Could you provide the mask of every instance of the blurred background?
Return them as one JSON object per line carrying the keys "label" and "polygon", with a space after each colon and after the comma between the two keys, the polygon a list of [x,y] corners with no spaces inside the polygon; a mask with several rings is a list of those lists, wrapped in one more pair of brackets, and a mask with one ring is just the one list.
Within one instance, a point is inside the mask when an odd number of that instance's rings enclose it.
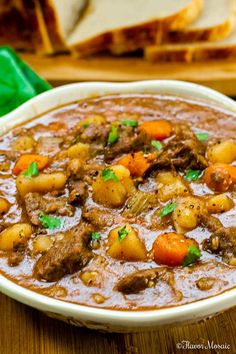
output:
{"label": "blurred background", "polygon": [[0,0],[0,44],[12,46],[20,55],[37,73],[50,82],[53,86],[76,81],[128,81],[150,79],[172,79],[185,80],[200,83],[216,89],[230,96],[236,96],[236,0],[120,0],[116,1],[102,0]]}

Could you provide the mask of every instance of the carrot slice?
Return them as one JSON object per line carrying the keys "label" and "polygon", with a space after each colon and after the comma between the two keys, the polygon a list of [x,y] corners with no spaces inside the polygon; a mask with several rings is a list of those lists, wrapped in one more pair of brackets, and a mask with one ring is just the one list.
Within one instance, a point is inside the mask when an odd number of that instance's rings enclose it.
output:
{"label": "carrot slice", "polygon": [[163,140],[167,138],[171,135],[172,128],[170,123],[168,121],[164,120],[156,120],[154,121],[147,121],[140,125],[138,129],[140,131],[144,131],[153,138],[157,140]]}
{"label": "carrot slice", "polygon": [[188,238],[184,235],[173,233],[168,233],[159,235],[154,243],[153,250],[154,248],[154,259],[156,263],[163,264],[170,266],[178,266],[182,265],[185,259],[188,254],[189,246],[193,245],[198,248],[198,244],[195,240]]}
{"label": "carrot slice", "polygon": [[213,190],[220,192],[224,192],[228,190],[233,183],[236,183],[236,166],[228,165],[230,164],[219,163],[215,163],[207,168],[204,173],[204,178],[203,176],[204,181],[207,185],[207,186]]}
{"label": "carrot slice", "polygon": [[144,152],[135,152],[137,153],[129,154],[127,155],[118,161],[118,164],[122,165],[128,169],[129,169],[130,173],[133,177],[142,177],[147,169],[150,167],[150,162],[155,158],[155,154],[149,154],[146,158],[143,153]]}
{"label": "carrot slice", "polygon": [[49,162],[49,158],[45,156],[34,154],[24,154],[26,155],[22,155],[16,163],[13,169],[13,174],[16,175],[17,175],[28,169],[29,165],[33,162],[37,162],[38,164],[38,168],[40,171],[42,170],[47,166]]}

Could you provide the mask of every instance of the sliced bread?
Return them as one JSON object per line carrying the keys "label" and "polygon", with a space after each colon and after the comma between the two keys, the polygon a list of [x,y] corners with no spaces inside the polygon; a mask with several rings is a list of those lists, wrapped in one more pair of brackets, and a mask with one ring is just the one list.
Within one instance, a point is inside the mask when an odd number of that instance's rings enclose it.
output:
{"label": "sliced bread", "polygon": [[227,37],[234,30],[236,23],[236,14],[235,7],[236,0],[205,0],[203,10],[201,16],[193,23],[183,29],[171,31],[166,31],[163,39],[163,43],[180,43],[196,41],[214,41],[221,40]]}
{"label": "sliced bread", "polygon": [[78,21],[85,7],[89,0],[67,0],[65,3],[65,0],[40,0],[40,2],[51,42],[55,51],[59,52],[65,50],[66,46],[66,40],[67,38]]}
{"label": "sliced bread", "polygon": [[236,29],[229,37],[221,41],[213,42],[198,42],[191,44],[168,45],[162,46],[152,46],[146,48],[145,53],[146,59],[152,62],[159,62],[168,61],[183,62],[204,61],[214,59],[223,59],[236,58]]}
{"label": "sliced bread", "polygon": [[40,4],[38,0],[23,0],[24,5],[28,16],[28,27],[30,28],[31,32],[31,39],[35,50],[40,53],[51,54],[53,53],[53,49],[51,43],[46,26]]}
{"label": "sliced bread", "polygon": [[0,45],[4,45],[7,44],[15,47],[18,49],[27,49],[30,45],[30,32],[28,29],[27,20],[27,16],[24,11],[24,7],[21,0],[2,0],[0,3]]}
{"label": "sliced bread", "polygon": [[52,50],[42,15],[40,6],[37,0],[3,0],[0,5],[0,44],[6,44],[20,50],[43,52],[44,53],[51,53]]}
{"label": "sliced bread", "polygon": [[163,5],[163,0],[121,0],[117,1],[105,0],[91,0],[81,19],[69,38],[67,42],[68,46],[80,56],[86,55],[110,49],[111,51],[119,53],[135,50],[143,47],[147,45],[156,43],[160,28],[169,28],[176,29],[183,28],[197,18],[201,11],[203,0],[165,0]]}

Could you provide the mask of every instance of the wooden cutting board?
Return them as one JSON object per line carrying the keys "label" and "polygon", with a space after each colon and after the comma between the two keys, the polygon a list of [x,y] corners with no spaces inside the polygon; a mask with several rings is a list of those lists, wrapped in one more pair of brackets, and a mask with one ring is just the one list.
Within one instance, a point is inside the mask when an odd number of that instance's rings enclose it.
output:
{"label": "wooden cutting board", "polygon": [[130,81],[160,79],[170,79],[191,81],[197,83],[208,86],[230,96],[236,96],[236,61],[216,61],[193,63],[150,63],[142,58],[136,57],[122,57],[100,56],[83,59],[78,59],[68,55],[62,55],[51,57],[47,57],[31,54],[21,54],[22,58],[28,62],[41,76],[48,80],[55,86],[67,83],[82,81]]}

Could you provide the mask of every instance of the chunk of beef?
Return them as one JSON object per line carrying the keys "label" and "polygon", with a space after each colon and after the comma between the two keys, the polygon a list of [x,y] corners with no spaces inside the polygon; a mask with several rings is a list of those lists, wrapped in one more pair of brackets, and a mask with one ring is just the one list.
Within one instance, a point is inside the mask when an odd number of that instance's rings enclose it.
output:
{"label": "chunk of beef", "polygon": [[152,139],[151,139],[150,135],[149,135],[144,131],[140,131],[137,136],[134,137],[132,144],[132,151],[136,152],[137,151],[142,151],[146,152],[151,147],[151,143]]}
{"label": "chunk of beef", "polygon": [[90,238],[90,234],[94,231],[93,227],[87,224],[81,224],[73,229],[65,233],[63,240],[56,241],[54,245],[43,255],[39,259],[36,264],[34,268],[34,273],[37,278],[46,280],[50,282],[60,280],[65,274],[71,274],[83,268],[89,261],[93,257],[92,253],[88,247],[88,245]]}
{"label": "chunk of beef", "polygon": [[125,294],[131,294],[138,293],[143,290],[144,290],[149,287],[151,287],[157,283],[157,281],[165,276],[167,272],[167,268],[152,268],[154,269],[150,269],[138,271],[126,276],[117,283],[114,289]]}
{"label": "chunk of beef", "polygon": [[17,266],[23,259],[25,255],[25,251],[27,247],[28,243],[28,238],[26,237],[21,236],[18,240],[13,243],[13,249],[9,255],[8,258],[8,264],[11,266]]}
{"label": "chunk of beef", "polygon": [[175,135],[164,147],[162,151],[155,160],[147,171],[146,175],[150,174],[152,171],[156,171],[162,169],[175,169],[179,170],[194,169],[205,169],[208,165],[206,158],[204,157],[205,153],[205,145],[199,141],[189,127],[185,125],[181,125],[176,130]]}
{"label": "chunk of beef", "polygon": [[99,124],[91,124],[86,128],[81,127],[79,132],[78,133],[79,141],[86,143],[94,143],[98,144],[99,143],[104,145],[106,144],[108,135],[110,130],[110,126],[109,125]]}
{"label": "chunk of beef", "polygon": [[0,149],[0,156],[4,156],[6,159],[6,161],[15,161],[19,158],[20,154],[19,152],[12,150],[4,150]]}
{"label": "chunk of beef", "polygon": [[113,144],[109,145],[104,149],[104,153],[105,161],[108,162],[112,160],[118,156],[122,154],[130,152],[132,149],[133,142],[134,138],[134,135],[133,128],[128,126],[121,126],[119,129],[118,133],[119,137],[117,142]]}
{"label": "chunk of beef", "polygon": [[82,215],[83,219],[95,226],[96,228],[100,229],[107,226],[111,226],[113,225],[115,216],[110,212],[108,212],[104,210],[96,208],[84,208],[82,212]]}
{"label": "chunk of beef", "polygon": [[74,207],[68,204],[66,197],[58,197],[53,195],[53,193],[49,193],[45,195],[42,195],[38,193],[28,193],[25,197],[25,202],[26,210],[31,222],[35,225],[40,225],[39,217],[40,213],[44,212],[45,213],[51,214],[55,213],[59,215],[73,216],[74,212]]}
{"label": "chunk of beef", "polygon": [[228,263],[228,264],[236,266],[236,227],[230,227],[228,228],[224,227],[220,220],[215,217],[211,215],[206,214],[201,216],[201,222],[208,230],[212,232],[211,236],[203,241],[203,249],[207,251],[221,255],[224,262]]}
{"label": "chunk of beef", "polygon": [[222,227],[218,229],[209,237],[210,238],[204,240],[203,243],[203,249],[212,253],[215,253],[221,255],[224,262],[229,264],[233,266],[236,266],[236,227],[232,227],[226,228]]}
{"label": "chunk of beef", "polygon": [[151,138],[146,132],[142,131],[135,135],[132,127],[124,126],[122,126],[119,131],[119,140],[114,144],[110,145],[105,148],[105,161],[109,162],[110,161],[116,158],[116,157],[125,153],[141,151],[149,151],[147,150],[151,148]]}
{"label": "chunk of beef", "polygon": [[200,216],[200,220],[201,224],[205,227],[211,232],[217,232],[219,230],[224,228],[223,225],[220,220],[213,216],[207,213],[202,213]]}
{"label": "chunk of beef", "polygon": [[87,197],[88,197],[88,193],[87,184],[83,181],[75,181],[71,180],[69,184],[69,200],[68,198],[69,203],[83,204]]}

